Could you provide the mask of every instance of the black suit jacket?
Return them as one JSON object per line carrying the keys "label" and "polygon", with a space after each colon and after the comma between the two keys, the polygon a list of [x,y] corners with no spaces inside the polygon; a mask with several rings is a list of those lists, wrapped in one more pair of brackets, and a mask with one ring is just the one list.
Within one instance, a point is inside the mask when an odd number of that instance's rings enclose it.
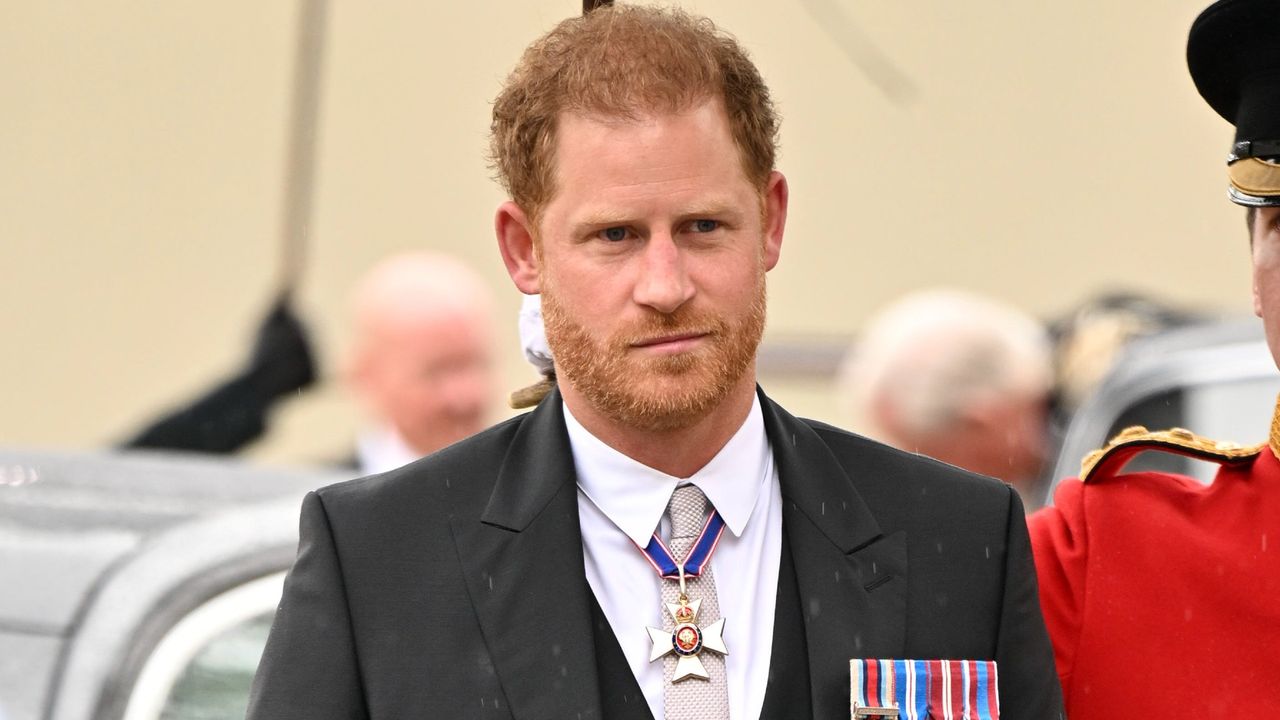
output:
{"label": "black suit jacket", "polygon": [[[534,410],[394,472],[324,488],[303,501],[300,547],[256,677],[248,717],[254,720],[354,718],[494,718],[595,719],[602,715],[577,507],[575,470],[557,392]],[[1017,495],[1006,485],[893,449],[820,423],[796,419],[762,395],[764,418],[783,489],[783,529],[792,550],[802,605],[814,717],[839,718],[849,715],[849,659],[854,658],[997,659],[1002,713],[1006,720],[1057,718],[1061,702],[1050,645],[1042,621],[1023,514]]]}

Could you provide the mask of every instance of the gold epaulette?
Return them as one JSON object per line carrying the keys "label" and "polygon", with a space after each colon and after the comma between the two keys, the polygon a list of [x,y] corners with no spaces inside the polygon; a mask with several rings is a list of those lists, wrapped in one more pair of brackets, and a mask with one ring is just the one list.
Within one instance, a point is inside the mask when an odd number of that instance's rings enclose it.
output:
{"label": "gold epaulette", "polygon": [[1233,464],[1247,461],[1258,455],[1266,447],[1265,443],[1246,447],[1233,442],[1217,441],[1199,436],[1185,428],[1173,428],[1168,430],[1150,431],[1141,425],[1127,428],[1111,439],[1107,445],[1088,454],[1082,462],[1080,477],[1082,482],[1103,475],[1108,471],[1118,471],[1134,456],[1146,450],[1157,450],[1222,464]]}

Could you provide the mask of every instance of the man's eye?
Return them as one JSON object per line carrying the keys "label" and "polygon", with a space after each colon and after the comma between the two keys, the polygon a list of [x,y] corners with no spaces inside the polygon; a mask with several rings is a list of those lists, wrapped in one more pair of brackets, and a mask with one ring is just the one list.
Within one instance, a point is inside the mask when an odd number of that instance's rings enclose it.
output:
{"label": "man's eye", "polygon": [[693,230],[698,233],[708,233],[718,229],[719,224],[716,220],[700,219],[694,221],[692,225]]}
{"label": "man's eye", "polygon": [[603,239],[612,242],[619,242],[625,240],[628,235],[627,229],[623,227],[612,227],[604,230],[600,234]]}

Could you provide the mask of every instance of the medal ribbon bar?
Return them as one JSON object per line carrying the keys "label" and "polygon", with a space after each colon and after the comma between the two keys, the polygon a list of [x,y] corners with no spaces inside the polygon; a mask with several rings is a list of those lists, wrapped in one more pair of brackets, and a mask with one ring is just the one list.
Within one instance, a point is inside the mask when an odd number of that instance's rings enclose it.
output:
{"label": "medal ribbon bar", "polygon": [[860,720],[897,718],[901,720],[999,720],[998,679],[996,663],[992,661],[958,660],[867,660],[850,660],[851,674],[851,717]]}

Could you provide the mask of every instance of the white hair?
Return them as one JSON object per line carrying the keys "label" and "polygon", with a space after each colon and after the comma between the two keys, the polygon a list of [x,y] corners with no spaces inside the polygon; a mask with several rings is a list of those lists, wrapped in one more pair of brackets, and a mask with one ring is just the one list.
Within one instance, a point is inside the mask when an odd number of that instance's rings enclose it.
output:
{"label": "white hair", "polygon": [[[1035,319],[1016,309],[962,290],[936,289],[909,294],[876,313],[846,355],[841,375],[841,389],[858,431],[889,441],[924,438],[947,430],[974,404],[1000,395],[1046,393],[1052,382],[1050,344],[1046,331]],[[884,409],[891,411],[895,431],[910,438],[890,438],[884,423]]]}
{"label": "white hair", "polygon": [[485,332],[489,331],[493,303],[491,291],[478,274],[463,262],[451,256],[431,251],[405,251],[382,259],[361,277],[350,297],[349,306],[352,333],[345,356],[345,373],[349,374],[369,355],[389,352],[387,336],[397,332],[420,332],[445,318],[467,317]]}

